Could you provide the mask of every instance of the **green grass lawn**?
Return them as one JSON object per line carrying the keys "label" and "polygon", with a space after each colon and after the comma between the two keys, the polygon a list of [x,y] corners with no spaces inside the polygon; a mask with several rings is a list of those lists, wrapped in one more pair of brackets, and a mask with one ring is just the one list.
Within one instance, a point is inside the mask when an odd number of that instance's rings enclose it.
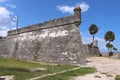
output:
{"label": "green grass lawn", "polygon": [[[12,75],[16,76],[14,78],[14,80],[23,80],[36,77],[40,76],[44,74],[47,74],[61,71],[71,69],[76,67],[78,66],[68,65],[63,65],[65,66],[57,65],[48,65],[36,63],[30,62],[21,61],[17,60],[4,59],[0,59],[0,76],[7,75]],[[73,71],[68,72],[61,74],[53,76],[40,79],[38,80],[66,80],[73,76],[81,75],[89,73],[95,72],[95,69],[93,68],[81,68],[81,69]],[[31,72],[31,69],[35,69],[36,68],[45,68],[48,70],[36,71]]]}
{"label": "green grass lawn", "polygon": [[116,80],[120,80],[120,75],[117,75],[115,79]]}
{"label": "green grass lawn", "polygon": [[43,78],[37,80],[71,80],[73,77],[80,76],[91,73],[93,73],[97,70],[95,68],[87,67],[82,67],[82,68],[72,71],[64,72],[66,73],[56,75]]}

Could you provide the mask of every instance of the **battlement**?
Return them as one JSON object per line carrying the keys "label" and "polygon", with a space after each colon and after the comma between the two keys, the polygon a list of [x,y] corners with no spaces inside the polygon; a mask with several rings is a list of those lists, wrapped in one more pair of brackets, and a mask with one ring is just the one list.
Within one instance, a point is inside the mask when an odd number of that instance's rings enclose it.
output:
{"label": "battlement", "polygon": [[44,29],[53,28],[51,27],[56,27],[69,24],[76,24],[78,27],[81,21],[80,18],[81,20],[80,15],[81,15],[80,11],[81,11],[80,7],[75,7],[74,10],[74,15],[69,16],[61,18],[50,20],[43,23],[40,23],[36,24],[21,28],[17,30],[17,29],[9,31],[8,32],[8,36],[15,35],[19,33],[19,34],[33,31]]}

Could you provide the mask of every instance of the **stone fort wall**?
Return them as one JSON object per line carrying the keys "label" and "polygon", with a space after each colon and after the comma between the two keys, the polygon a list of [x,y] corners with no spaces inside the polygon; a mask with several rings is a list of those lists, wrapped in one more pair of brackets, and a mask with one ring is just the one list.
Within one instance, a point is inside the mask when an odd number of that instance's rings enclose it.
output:
{"label": "stone fort wall", "polygon": [[[93,46],[93,48],[92,50],[92,45],[90,44],[83,44],[83,51],[86,55],[86,57],[95,56],[100,56],[100,54],[101,54],[98,46]],[[93,52],[91,51],[93,50]],[[94,54],[92,53],[94,52]]]}
{"label": "stone fort wall", "polygon": [[60,64],[85,64],[86,60],[85,55],[83,51],[83,46],[79,30],[79,25],[81,22],[81,11],[80,7],[75,7],[73,15],[65,17],[52,20],[46,22],[33,25],[29,26],[16,30],[9,31],[7,37],[1,42],[0,42],[3,46],[0,47],[2,50],[0,53],[0,57],[8,58],[12,58],[22,60],[33,60],[43,62],[55,63]]}

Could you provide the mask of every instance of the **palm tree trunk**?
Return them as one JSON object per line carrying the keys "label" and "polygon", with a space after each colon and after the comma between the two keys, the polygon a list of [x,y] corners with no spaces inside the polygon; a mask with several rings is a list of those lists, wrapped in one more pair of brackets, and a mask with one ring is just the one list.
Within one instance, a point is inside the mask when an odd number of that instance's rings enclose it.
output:
{"label": "palm tree trunk", "polygon": [[92,49],[92,53],[94,56],[94,33],[93,35],[93,40]]}
{"label": "palm tree trunk", "polygon": [[94,33],[93,35],[93,46],[94,44]]}
{"label": "palm tree trunk", "polygon": [[[110,52],[110,48],[108,46],[108,54]],[[108,43],[110,44],[110,40]]]}
{"label": "palm tree trunk", "polygon": [[108,54],[109,52],[109,46],[108,48]]}

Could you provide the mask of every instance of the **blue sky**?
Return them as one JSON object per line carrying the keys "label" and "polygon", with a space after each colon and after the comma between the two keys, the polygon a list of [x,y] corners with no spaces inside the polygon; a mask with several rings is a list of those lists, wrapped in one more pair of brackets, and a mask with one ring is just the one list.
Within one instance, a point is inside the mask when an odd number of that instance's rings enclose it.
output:
{"label": "blue sky", "polygon": [[19,28],[22,27],[33,24],[40,23],[56,18],[58,18],[71,15],[72,13],[73,15],[73,10],[74,6],[78,5],[81,6],[82,10],[82,22],[79,28],[80,30],[83,42],[84,43],[90,43],[92,40],[92,36],[88,33],[88,29],[90,25],[94,23],[95,24],[99,27],[99,31],[96,35],[95,40],[96,38],[99,42],[99,46],[101,51],[107,51],[106,46],[105,48],[106,43],[104,39],[104,34],[108,31],[110,30],[114,32],[115,34],[116,39],[114,40],[113,45],[118,48],[119,51],[120,49],[120,35],[119,37],[120,31],[119,32],[120,22],[120,0],[0,0],[0,36],[6,36],[6,32],[10,30],[15,29],[15,22],[12,18],[13,16],[18,14],[19,18]]}

